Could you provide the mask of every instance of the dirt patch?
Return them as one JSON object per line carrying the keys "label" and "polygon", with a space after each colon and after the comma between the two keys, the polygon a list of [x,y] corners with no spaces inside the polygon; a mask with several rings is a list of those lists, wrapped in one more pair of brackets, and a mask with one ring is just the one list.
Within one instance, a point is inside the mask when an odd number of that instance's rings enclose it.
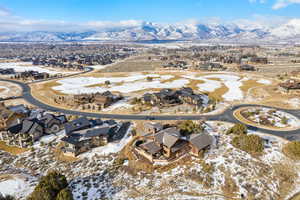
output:
{"label": "dirt patch", "polygon": [[239,88],[244,92],[246,92],[250,89],[256,87],[264,86],[263,84],[259,83],[255,80],[246,80],[248,81],[243,81],[243,85]]}
{"label": "dirt patch", "polygon": [[229,90],[226,86],[222,86],[222,87],[217,89],[213,92],[211,92],[209,93],[209,97],[218,101],[222,101],[224,100],[222,96],[228,92]]}
{"label": "dirt patch", "polygon": [[300,200],[300,193],[299,193],[295,195],[291,198],[288,200]]}
{"label": "dirt patch", "polygon": [[10,146],[6,145],[6,143],[2,141],[0,141],[0,150],[2,150],[9,153],[13,155],[18,155],[25,152],[29,150],[28,148],[21,148],[13,146]]}

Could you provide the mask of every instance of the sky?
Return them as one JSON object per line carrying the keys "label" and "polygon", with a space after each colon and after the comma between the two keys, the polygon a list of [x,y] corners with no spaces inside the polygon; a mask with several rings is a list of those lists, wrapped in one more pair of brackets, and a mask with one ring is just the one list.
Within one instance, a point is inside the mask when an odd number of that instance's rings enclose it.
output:
{"label": "sky", "polygon": [[21,30],[27,31],[32,30],[55,30],[68,29],[72,30],[77,29],[100,29],[104,27],[127,26],[134,26],[139,24],[143,21],[149,21],[159,23],[176,23],[190,21],[195,21],[204,23],[209,22],[228,22],[245,20],[254,21],[260,21],[265,24],[269,20],[271,24],[282,23],[287,20],[295,18],[300,18],[300,0],[0,0],[0,32],[6,31]]}

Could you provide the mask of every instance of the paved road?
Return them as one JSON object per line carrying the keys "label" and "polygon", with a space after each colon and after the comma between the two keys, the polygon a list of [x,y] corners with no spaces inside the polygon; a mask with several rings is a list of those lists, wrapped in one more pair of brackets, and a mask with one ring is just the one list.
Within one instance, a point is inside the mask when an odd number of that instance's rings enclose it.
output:
{"label": "paved road", "polygon": [[[215,115],[128,115],[110,114],[106,114],[90,113],[77,111],[58,108],[48,105],[34,98],[31,94],[31,88],[27,84],[12,80],[0,79],[0,81],[5,81],[13,83],[18,85],[22,88],[23,92],[22,97],[31,104],[46,110],[57,112],[60,112],[65,114],[78,115],[89,117],[98,118],[104,118],[124,120],[201,120],[222,121],[234,123],[240,122],[233,116],[233,112],[237,109],[244,107],[261,106],[253,104],[245,104],[237,105],[227,109],[223,113]],[[247,124],[248,129],[252,130],[271,134],[285,138],[289,140],[300,140],[300,129],[291,131],[273,131],[260,128],[248,125]],[[288,113],[300,118],[300,110],[296,110],[278,109]],[[273,108],[275,107],[264,106],[264,107]]]}

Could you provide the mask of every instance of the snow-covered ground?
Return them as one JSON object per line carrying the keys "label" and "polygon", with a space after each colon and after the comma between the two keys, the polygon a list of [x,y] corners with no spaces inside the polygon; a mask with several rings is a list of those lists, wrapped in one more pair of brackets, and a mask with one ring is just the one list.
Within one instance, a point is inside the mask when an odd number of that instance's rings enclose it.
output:
{"label": "snow-covered ground", "polygon": [[[104,92],[108,90],[116,92],[127,93],[135,92],[147,89],[156,88],[180,88],[185,86],[190,81],[183,79],[181,79],[168,82],[161,83],[161,81],[166,81],[174,77],[171,75],[165,75],[149,74],[145,75],[141,74],[135,74],[135,75],[124,77],[99,78],[89,77],[83,77],[69,78],[58,81],[61,85],[53,87],[54,90],[57,90],[63,93],[70,94],[94,93],[97,92]],[[90,87],[89,86],[97,84],[105,84],[106,80],[110,82],[110,85],[106,86],[102,86]],[[147,81],[147,77],[153,78],[153,81]]]}
{"label": "snow-covered ground", "polygon": [[28,195],[33,191],[34,187],[31,185],[29,180],[28,179],[28,178],[21,176],[17,176],[11,175],[11,178],[8,179],[1,182],[0,180],[0,193],[4,195],[10,195],[16,197],[17,199]]}
{"label": "snow-covered ground", "polygon": [[[179,163],[170,169],[164,169],[161,171],[155,170],[150,173],[143,171],[138,171],[134,174],[129,168],[138,163],[125,161],[124,164],[116,168],[114,161],[117,156],[115,153],[119,152],[129,140],[130,136],[126,135],[120,142],[120,145],[114,144],[109,149],[104,147],[98,152],[82,154],[79,160],[75,162],[67,162],[57,161],[48,147],[41,147],[17,156],[14,156],[0,153],[5,161],[3,165],[8,171],[12,169],[16,170],[18,166],[22,166],[22,171],[27,169],[31,173],[44,175],[49,170],[56,169],[65,174],[70,182],[69,186],[73,194],[75,200],[88,200],[107,199],[118,200],[129,199],[136,200],[177,199],[218,200],[216,199],[225,200],[224,193],[227,197],[227,190],[237,198],[241,198],[241,193],[246,197],[251,193],[255,195],[255,199],[277,199],[279,191],[286,185],[281,185],[281,176],[276,170],[276,165],[287,163],[292,166],[297,166],[300,164],[287,159],[280,149],[287,142],[275,136],[254,132],[248,134],[256,134],[269,141],[262,155],[253,156],[232,146],[231,141],[234,136],[224,134],[233,125],[229,123],[209,121],[206,129],[210,135],[215,136],[214,144],[210,150],[206,153],[204,159],[200,159],[193,157],[190,158],[190,162]],[[5,190],[7,194],[15,194],[15,192],[22,192],[22,200],[32,191],[37,182],[28,181],[20,180],[0,183],[0,192]],[[297,192],[299,180],[290,189],[293,194]],[[211,166],[211,171],[204,168],[203,162]],[[104,155],[100,152],[105,152],[108,154]],[[6,188],[8,184],[10,188]]]}
{"label": "snow-covered ground", "polygon": [[188,79],[204,81],[205,83],[198,84],[197,87],[198,87],[200,91],[204,91],[211,92],[215,91],[217,89],[222,87],[222,83],[220,81],[212,80],[206,78],[201,76],[202,77],[198,77],[194,75],[187,75],[183,76],[183,77]]}
{"label": "snow-covered ground", "polygon": [[63,73],[75,73],[73,72],[64,72],[56,71],[53,69],[47,69],[46,67],[42,66],[33,66],[31,63],[27,62],[18,62],[14,63],[0,63],[0,67],[1,69],[12,68],[17,72],[22,72],[31,70],[40,72],[41,73],[48,73],[53,75]]}
{"label": "snow-covered ground", "polygon": [[227,101],[242,100],[244,96],[242,90],[239,88],[244,84],[241,82],[246,80],[241,79],[239,76],[223,74],[217,74],[215,75],[208,75],[203,77],[208,78],[216,78],[221,80],[228,89],[228,93],[227,91],[222,97]]}
{"label": "snow-covered ground", "polygon": [[265,79],[261,79],[256,82],[258,83],[262,83],[260,84],[268,85],[272,84],[272,81]]}
{"label": "snow-covered ground", "polygon": [[[86,77],[66,78],[57,82],[61,85],[51,88],[66,94],[78,94],[87,93],[104,92],[108,90],[113,92],[130,93],[145,90],[168,88],[179,88],[187,86],[191,80],[197,80],[205,82],[197,85],[199,91],[204,92],[213,92],[223,86],[227,87],[228,90],[222,97],[227,101],[243,100],[244,96],[243,92],[240,87],[243,86],[243,82],[249,80],[239,76],[226,73],[222,74],[214,74],[199,76],[195,73],[191,73],[187,75],[179,75],[177,79],[173,80],[174,76],[171,75],[147,74],[133,73],[135,74],[130,74],[126,77],[102,77],[98,78],[92,77]],[[269,84],[271,83],[267,80],[262,79],[258,81],[263,84]],[[148,77],[154,78],[152,81],[148,81],[147,78]],[[105,85],[106,80],[110,82],[110,85]]]}
{"label": "snow-covered ground", "polygon": [[134,106],[128,103],[128,99],[125,98],[125,99],[119,101],[110,106],[109,107],[102,110],[104,112],[110,111],[118,109],[126,109],[131,108]]}

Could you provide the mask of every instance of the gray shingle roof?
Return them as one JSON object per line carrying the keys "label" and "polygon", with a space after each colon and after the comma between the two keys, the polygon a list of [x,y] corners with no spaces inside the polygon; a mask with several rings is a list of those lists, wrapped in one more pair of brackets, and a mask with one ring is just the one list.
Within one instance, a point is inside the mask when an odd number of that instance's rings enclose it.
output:
{"label": "gray shingle roof", "polygon": [[153,128],[159,131],[163,129],[163,125],[159,123],[147,123],[144,125],[148,128]]}
{"label": "gray shingle roof", "polygon": [[203,134],[192,134],[189,139],[189,142],[198,149],[200,150],[212,144],[213,140],[212,136],[211,136],[207,134],[201,133]]}
{"label": "gray shingle roof", "polygon": [[85,129],[90,127],[90,122],[87,118],[83,117],[79,118],[65,124],[65,130],[66,134],[69,134],[75,131]]}
{"label": "gray shingle roof", "polygon": [[27,119],[23,121],[22,124],[22,128],[21,133],[27,133],[31,134],[35,132],[37,128],[42,127],[42,126],[37,119],[34,119],[28,120]]}
{"label": "gray shingle roof", "polygon": [[112,128],[108,127],[100,127],[102,128],[90,129],[92,130],[87,130],[85,135],[83,136],[86,137],[94,137],[98,136],[105,135],[109,136],[110,132],[110,129]]}
{"label": "gray shingle roof", "polygon": [[161,151],[162,148],[153,141],[148,141],[150,142],[147,142],[141,145],[142,148],[146,150],[151,154],[153,155]]}
{"label": "gray shingle roof", "polygon": [[163,130],[164,132],[163,140],[163,144],[169,148],[171,148],[180,138],[180,134],[179,130],[175,127],[173,127]]}

